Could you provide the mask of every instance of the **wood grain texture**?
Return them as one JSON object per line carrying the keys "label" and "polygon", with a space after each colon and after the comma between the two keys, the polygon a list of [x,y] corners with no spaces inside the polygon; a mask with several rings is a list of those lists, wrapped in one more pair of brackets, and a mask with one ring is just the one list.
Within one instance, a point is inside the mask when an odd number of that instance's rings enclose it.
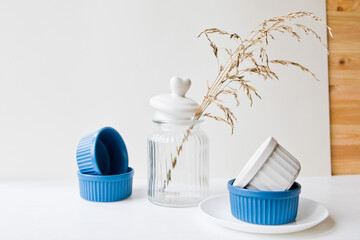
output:
{"label": "wood grain texture", "polygon": [[330,111],[331,142],[332,160],[332,174],[336,175],[341,174],[360,174],[360,0],[327,0],[327,10],[328,24],[333,30],[334,37],[329,39],[329,47],[330,53],[329,57]]}

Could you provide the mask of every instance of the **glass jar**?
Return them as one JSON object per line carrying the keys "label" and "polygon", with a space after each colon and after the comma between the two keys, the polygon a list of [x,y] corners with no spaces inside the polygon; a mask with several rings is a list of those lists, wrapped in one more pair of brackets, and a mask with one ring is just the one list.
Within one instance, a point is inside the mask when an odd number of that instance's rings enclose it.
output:
{"label": "glass jar", "polygon": [[173,207],[184,207],[196,205],[205,198],[208,192],[209,167],[208,154],[208,136],[200,129],[201,119],[194,121],[153,121],[157,125],[157,129],[148,139],[148,197],[151,202],[158,205]]}

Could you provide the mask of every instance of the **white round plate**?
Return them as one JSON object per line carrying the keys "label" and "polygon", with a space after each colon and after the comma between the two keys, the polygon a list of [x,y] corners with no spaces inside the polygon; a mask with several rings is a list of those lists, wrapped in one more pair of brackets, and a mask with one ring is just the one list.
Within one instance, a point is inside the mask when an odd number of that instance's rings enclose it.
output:
{"label": "white round plate", "polygon": [[328,217],[329,213],[328,209],[319,203],[309,199],[304,198],[300,198],[297,218],[294,222],[281,225],[259,225],[247,223],[239,220],[232,216],[230,208],[230,203],[228,194],[207,199],[200,203],[199,207],[204,214],[213,221],[223,226],[236,230],[246,232],[266,234],[277,234],[290,233],[304,230],[312,227],[322,222]]}

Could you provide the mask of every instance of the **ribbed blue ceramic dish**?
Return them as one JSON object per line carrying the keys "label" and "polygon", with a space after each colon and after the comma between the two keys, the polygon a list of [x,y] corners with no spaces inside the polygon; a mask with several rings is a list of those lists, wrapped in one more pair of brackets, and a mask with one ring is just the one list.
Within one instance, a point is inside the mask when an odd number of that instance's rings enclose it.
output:
{"label": "ribbed blue ceramic dish", "polygon": [[129,167],[127,173],[120,174],[114,175],[91,175],[85,174],[78,172],[80,195],[83,199],[91,201],[100,202],[109,202],[118,201],[130,197],[132,193],[132,186],[134,171],[133,169]]}
{"label": "ribbed blue ceramic dish", "polygon": [[250,223],[264,225],[276,225],[285,224],[294,221],[297,215],[298,210],[299,196],[301,190],[301,186],[299,183],[295,182],[289,190],[285,191],[266,191],[250,190],[243,188],[233,186],[234,178],[228,182],[228,188],[230,196],[231,214],[238,219]]}
{"label": "ribbed blue ceramic dish", "polygon": [[87,135],[82,138],[79,143],[77,149],[76,156],[78,167],[81,173],[88,174],[111,175],[117,174],[126,173],[128,166],[128,155],[127,151],[126,146],[120,134],[114,129],[110,127],[106,127]]}

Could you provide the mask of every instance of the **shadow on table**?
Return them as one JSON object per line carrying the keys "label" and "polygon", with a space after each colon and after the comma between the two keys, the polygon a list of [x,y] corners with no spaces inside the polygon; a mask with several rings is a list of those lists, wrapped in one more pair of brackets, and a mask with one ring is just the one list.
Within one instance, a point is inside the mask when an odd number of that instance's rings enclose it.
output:
{"label": "shadow on table", "polygon": [[147,188],[145,187],[134,187],[132,193],[131,197],[128,199],[134,199],[132,200],[138,199],[142,199],[147,198]]}

